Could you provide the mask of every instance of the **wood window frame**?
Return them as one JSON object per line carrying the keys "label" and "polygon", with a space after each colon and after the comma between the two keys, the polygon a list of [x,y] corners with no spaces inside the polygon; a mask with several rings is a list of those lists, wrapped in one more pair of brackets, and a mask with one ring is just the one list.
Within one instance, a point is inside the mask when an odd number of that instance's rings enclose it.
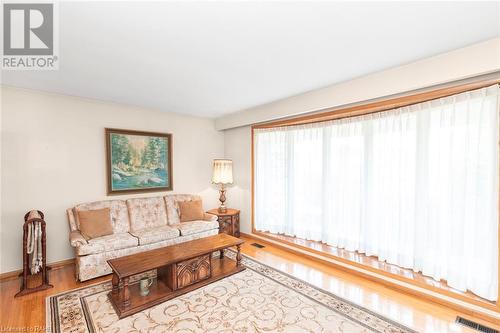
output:
{"label": "wood window frame", "polygon": [[[313,249],[282,240],[277,239],[255,229],[255,172],[254,167],[255,163],[254,140],[255,135],[254,129],[273,128],[315,123],[376,113],[433,100],[494,85],[500,83],[500,77],[486,79],[476,79],[471,82],[452,85],[443,88],[433,89],[400,97],[390,98],[349,107],[324,109],[314,113],[300,116],[257,124],[251,126],[251,230],[253,235],[270,240],[273,244],[280,243],[289,247],[308,252],[311,256],[318,255],[331,258],[346,264],[382,275],[392,279],[396,279],[410,284],[416,287],[425,289],[459,301],[456,305],[451,302],[440,302],[436,299],[417,291],[414,292],[420,296],[466,312],[471,310],[458,304],[460,301],[500,313],[500,220],[498,224],[498,237],[499,241],[498,256],[498,280],[498,296],[496,302],[482,301],[436,287],[399,275],[358,263]],[[487,320],[498,321],[498,319],[493,319],[486,315],[470,313]],[[409,292],[394,284],[388,282],[393,288],[405,292]],[[497,207],[500,213],[500,199]],[[369,275],[363,275],[370,279],[374,279]],[[358,274],[358,270],[351,270]]]}

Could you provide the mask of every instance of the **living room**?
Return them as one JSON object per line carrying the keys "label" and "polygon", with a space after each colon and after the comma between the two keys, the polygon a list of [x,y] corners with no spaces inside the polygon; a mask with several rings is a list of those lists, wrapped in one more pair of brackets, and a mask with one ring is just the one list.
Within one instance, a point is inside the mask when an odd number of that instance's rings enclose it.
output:
{"label": "living room", "polygon": [[500,328],[499,220],[500,2],[386,2],[292,1],[21,2],[3,1],[3,42],[1,88],[0,332],[498,332]]}

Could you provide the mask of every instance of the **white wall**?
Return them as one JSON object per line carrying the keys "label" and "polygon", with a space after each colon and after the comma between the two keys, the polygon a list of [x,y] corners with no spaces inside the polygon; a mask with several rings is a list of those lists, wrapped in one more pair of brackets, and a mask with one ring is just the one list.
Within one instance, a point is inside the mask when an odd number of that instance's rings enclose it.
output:
{"label": "white wall", "polygon": [[488,77],[500,77],[500,37],[492,40],[388,70],[292,97],[248,110],[234,113],[216,120],[216,127],[224,130],[225,152],[226,158],[233,158],[235,177],[235,187],[228,191],[228,206],[241,209],[241,231],[246,232],[251,232],[251,129],[250,124],[291,116],[320,109],[336,107],[340,108],[382,98],[394,97],[402,95],[432,86],[436,88],[443,86],[447,83],[487,74]]}
{"label": "white wall", "polygon": [[247,126],[224,131],[225,151],[225,157],[233,160],[233,171],[234,185],[228,188],[227,195],[227,206],[233,208],[240,209],[240,231],[246,233],[251,233],[251,126]]}
{"label": "white wall", "polygon": [[[47,251],[48,263],[75,257],[68,241],[68,228],[65,209],[78,203],[106,199],[106,176],[104,127],[108,127],[173,133],[173,193],[198,193],[203,196],[205,209],[217,207],[218,192],[210,184],[212,158],[223,157],[223,133],[214,130],[214,120],[144,109],[99,101],[18,89],[3,86],[1,107],[1,177],[0,272],[6,272],[22,268],[22,226],[24,214],[31,209],[39,209],[45,213],[48,228]],[[144,194],[143,196],[163,195],[163,192]],[[113,198],[136,196],[114,196]]]}

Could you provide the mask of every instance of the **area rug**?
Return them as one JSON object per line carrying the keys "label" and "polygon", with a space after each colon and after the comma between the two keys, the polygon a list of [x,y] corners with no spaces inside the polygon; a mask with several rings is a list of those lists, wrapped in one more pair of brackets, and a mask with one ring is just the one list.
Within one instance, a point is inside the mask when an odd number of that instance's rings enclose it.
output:
{"label": "area rug", "polygon": [[[353,333],[364,332],[407,333],[415,331],[312,285],[248,257],[244,256],[242,262],[248,269],[181,296],[120,320],[116,315],[106,295],[112,289],[109,281],[62,293],[48,297],[46,301],[46,323],[48,331],[60,333],[129,332],[183,332],[334,332]],[[235,253],[227,250],[225,255],[234,260]]]}

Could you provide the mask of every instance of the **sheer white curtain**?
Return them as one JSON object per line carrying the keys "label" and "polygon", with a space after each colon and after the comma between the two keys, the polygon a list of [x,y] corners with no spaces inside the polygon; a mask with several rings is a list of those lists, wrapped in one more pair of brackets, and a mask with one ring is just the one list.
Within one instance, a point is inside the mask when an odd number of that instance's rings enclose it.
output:
{"label": "sheer white curtain", "polygon": [[449,286],[463,291],[469,290],[482,297],[494,301],[498,295],[499,114],[499,87],[494,86],[380,113],[313,124],[255,130],[254,144],[255,154],[255,229],[324,242],[334,246],[377,256],[382,260],[421,272],[438,280],[445,279]]}

